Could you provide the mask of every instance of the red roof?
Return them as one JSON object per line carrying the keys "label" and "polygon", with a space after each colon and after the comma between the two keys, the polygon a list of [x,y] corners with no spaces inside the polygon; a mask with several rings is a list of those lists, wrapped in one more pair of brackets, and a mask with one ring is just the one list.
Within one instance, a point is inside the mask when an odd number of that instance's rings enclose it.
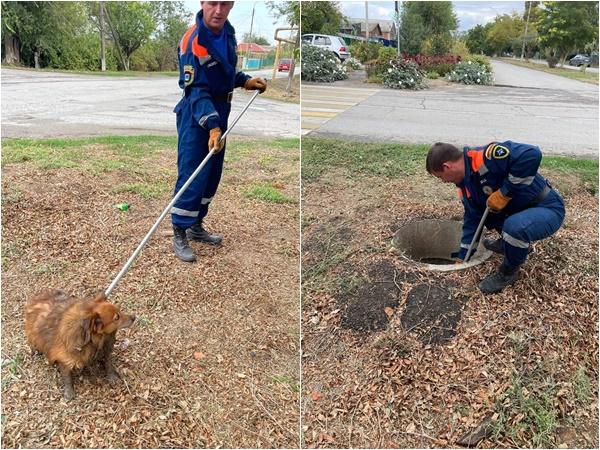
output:
{"label": "red roof", "polygon": [[250,52],[255,53],[266,53],[269,51],[268,50],[261,46],[255,43],[239,43],[237,47],[238,52],[247,52],[249,47],[250,47]]}

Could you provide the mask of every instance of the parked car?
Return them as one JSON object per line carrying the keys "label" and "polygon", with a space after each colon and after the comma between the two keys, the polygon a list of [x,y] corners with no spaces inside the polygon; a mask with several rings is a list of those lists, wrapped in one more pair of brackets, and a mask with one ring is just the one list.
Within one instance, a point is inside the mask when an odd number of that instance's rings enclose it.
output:
{"label": "parked car", "polygon": [[591,65],[591,60],[590,56],[583,54],[577,54],[569,60],[569,65],[574,66],[589,65],[587,66]]}
{"label": "parked car", "polygon": [[330,35],[312,34],[306,34],[302,36],[302,42],[334,52],[339,59],[343,62],[350,57],[348,47],[342,37]]}
{"label": "parked car", "polygon": [[291,68],[292,60],[290,59],[286,59],[284,58],[279,61],[278,67],[278,71],[289,71]]}

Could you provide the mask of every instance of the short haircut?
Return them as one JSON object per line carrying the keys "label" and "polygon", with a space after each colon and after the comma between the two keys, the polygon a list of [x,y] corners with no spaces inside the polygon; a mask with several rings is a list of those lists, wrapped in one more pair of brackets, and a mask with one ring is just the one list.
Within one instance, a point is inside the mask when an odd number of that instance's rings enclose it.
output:
{"label": "short haircut", "polygon": [[443,164],[449,161],[456,161],[463,157],[463,152],[453,145],[448,143],[436,142],[430,149],[426,158],[426,169],[428,173],[439,172],[443,170]]}

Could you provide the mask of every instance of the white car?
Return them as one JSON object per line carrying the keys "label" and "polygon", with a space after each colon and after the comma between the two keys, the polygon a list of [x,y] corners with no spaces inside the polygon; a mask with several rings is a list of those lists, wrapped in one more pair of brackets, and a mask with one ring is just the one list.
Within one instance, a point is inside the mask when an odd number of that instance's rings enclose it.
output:
{"label": "white car", "polygon": [[350,57],[348,47],[342,37],[330,35],[312,34],[303,34],[301,40],[305,43],[334,52],[341,61],[344,61]]}

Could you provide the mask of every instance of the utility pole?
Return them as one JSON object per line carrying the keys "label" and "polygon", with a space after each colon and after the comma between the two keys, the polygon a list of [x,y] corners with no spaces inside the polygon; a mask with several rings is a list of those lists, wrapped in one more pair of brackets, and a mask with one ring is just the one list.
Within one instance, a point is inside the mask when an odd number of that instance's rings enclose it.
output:
{"label": "utility pole", "polygon": [[[252,40],[253,22],[255,12],[255,8],[256,2],[254,2],[253,7],[251,21],[250,31],[249,36],[249,40]],[[250,53],[251,43],[252,42],[247,42],[248,46],[246,56],[246,64],[245,68],[248,68],[248,62]]]}
{"label": "utility pole", "polygon": [[523,38],[522,48],[520,60],[523,60],[524,58],[525,44],[525,40],[527,35],[528,29],[528,24],[530,16],[531,6],[532,1],[528,1],[528,10],[525,28],[525,32]]}
{"label": "utility pole", "polygon": [[365,6],[366,24],[366,35],[365,33],[366,40],[368,43],[369,37],[369,28],[368,9],[368,1],[365,1]]}
{"label": "utility pole", "polygon": [[106,71],[106,67],[105,46],[104,23],[104,2],[101,1],[100,4],[99,19],[100,27],[101,49],[101,71]]}
{"label": "utility pole", "polygon": [[397,51],[397,55],[400,56],[400,38],[399,34],[400,30],[400,18],[399,5],[399,1],[395,1],[395,5],[396,23],[396,33]]}

